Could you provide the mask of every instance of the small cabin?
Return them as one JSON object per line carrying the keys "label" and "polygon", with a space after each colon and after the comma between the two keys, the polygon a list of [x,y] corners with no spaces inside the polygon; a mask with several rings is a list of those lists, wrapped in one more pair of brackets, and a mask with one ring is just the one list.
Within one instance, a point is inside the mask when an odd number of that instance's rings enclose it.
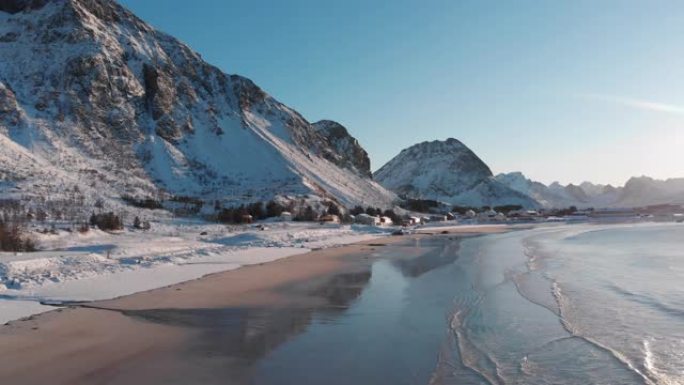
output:
{"label": "small cabin", "polygon": [[292,221],[293,217],[292,213],[287,211],[284,211],[280,214],[279,219],[282,221]]}
{"label": "small cabin", "polygon": [[245,214],[241,216],[241,223],[244,223],[249,224],[253,222],[253,218],[252,215],[246,214]]}

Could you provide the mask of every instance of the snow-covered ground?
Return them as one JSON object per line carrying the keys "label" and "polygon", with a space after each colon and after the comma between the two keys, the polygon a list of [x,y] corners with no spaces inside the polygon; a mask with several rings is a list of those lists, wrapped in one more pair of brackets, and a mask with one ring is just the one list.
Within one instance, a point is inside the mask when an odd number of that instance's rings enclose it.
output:
{"label": "snow-covered ground", "polygon": [[256,227],[218,225],[201,222],[176,220],[163,223],[155,223],[150,231],[123,231],[119,233],[110,233],[94,230],[84,234],[60,231],[56,234],[34,234],[42,251],[31,253],[0,253],[0,324],[55,308],[40,303],[107,299],[165,286],[201,277],[207,274],[235,269],[245,265],[262,263],[320,248],[333,247],[387,235],[392,229],[364,226],[284,222],[263,224],[268,227],[264,231]]}

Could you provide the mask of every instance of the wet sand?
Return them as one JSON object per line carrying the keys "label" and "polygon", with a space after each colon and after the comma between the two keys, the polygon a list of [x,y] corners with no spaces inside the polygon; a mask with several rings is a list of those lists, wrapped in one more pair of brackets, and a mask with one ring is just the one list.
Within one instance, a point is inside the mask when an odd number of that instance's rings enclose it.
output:
{"label": "wet sand", "polygon": [[[267,352],[303,330],[309,325],[313,314],[333,314],[343,311],[363,290],[371,275],[371,265],[379,258],[394,258],[413,274],[420,274],[435,261],[419,258],[425,253],[419,242],[432,234],[418,234],[410,236],[385,238],[342,247],[316,251],[260,265],[250,266],[163,288],[106,301],[95,302],[46,313],[0,327],[0,384],[125,384],[250,383],[252,365]],[[508,231],[507,227],[488,227],[466,228],[461,231],[452,228],[435,230],[434,233],[477,234]],[[383,255],[383,247],[390,244],[401,248],[401,254]]]}

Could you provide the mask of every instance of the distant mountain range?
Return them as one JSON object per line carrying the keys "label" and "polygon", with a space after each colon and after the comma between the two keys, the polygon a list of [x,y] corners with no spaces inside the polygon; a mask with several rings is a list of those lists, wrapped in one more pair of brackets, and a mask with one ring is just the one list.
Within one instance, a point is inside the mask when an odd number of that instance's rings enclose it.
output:
{"label": "distant mountain range", "polygon": [[515,190],[531,197],[543,207],[564,207],[575,206],[579,208],[619,208],[642,207],[661,204],[684,204],[684,178],[676,178],[664,180],[657,180],[646,176],[630,178],[621,188],[608,185],[593,184],[587,181],[579,185],[571,184],[564,186],[556,182],[548,186],[528,179],[520,172],[510,173],[497,175],[495,179]]}
{"label": "distant mountain range", "polygon": [[623,188],[585,183],[579,186],[543,185],[517,173],[494,175],[486,164],[458,139],[420,143],[405,149],[372,176],[368,153],[341,124],[328,120],[313,123],[272,97],[247,78],[223,73],[177,39],[158,31],[112,0],[1,0],[0,5],[0,198],[15,197],[42,203],[69,199],[88,211],[96,202],[121,203],[121,197],[179,196],[232,205],[276,198],[330,200],[348,208],[357,205],[390,208],[402,197],[432,199],[465,206],[517,204],[526,207],[613,207],[668,203],[684,203],[684,178],[659,181],[644,177],[630,179]]}
{"label": "distant mountain range", "polygon": [[684,204],[684,178],[661,181],[646,177],[631,178],[622,188],[585,182],[579,185],[570,184],[564,186],[556,182],[548,185],[528,179],[520,171],[493,176],[488,166],[466,146],[458,140],[451,138],[444,141],[436,141],[419,143],[403,150],[375,173],[374,177],[379,183],[403,197],[429,199],[441,201],[456,205],[479,207],[484,206],[511,205],[520,205],[527,208],[564,208],[572,206],[580,208],[594,208],[641,207],[659,204]]}

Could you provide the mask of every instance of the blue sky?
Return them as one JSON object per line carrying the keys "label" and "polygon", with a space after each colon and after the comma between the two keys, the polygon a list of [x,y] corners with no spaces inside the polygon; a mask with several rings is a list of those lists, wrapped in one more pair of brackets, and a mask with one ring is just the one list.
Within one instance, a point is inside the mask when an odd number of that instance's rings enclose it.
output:
{"label": "blue sky", "polygon": [[301,112],[309,120],[332,119],[344,124],[369,152],[375,170],[405,147],[421,141],[454,137],[468,144],[496,173],[518,170],[539,181],[622,183],[632,175],[648,175],[659,178],[684,176],[684,3],[676,1],[565,1],[347,0],[343,1],[313,0],[199,0],[192,2],[177,0],[123,0],[123,4],[156,27],[179,38],[201,54],[204,59],[228,72],[247,76],[279,100]]}

